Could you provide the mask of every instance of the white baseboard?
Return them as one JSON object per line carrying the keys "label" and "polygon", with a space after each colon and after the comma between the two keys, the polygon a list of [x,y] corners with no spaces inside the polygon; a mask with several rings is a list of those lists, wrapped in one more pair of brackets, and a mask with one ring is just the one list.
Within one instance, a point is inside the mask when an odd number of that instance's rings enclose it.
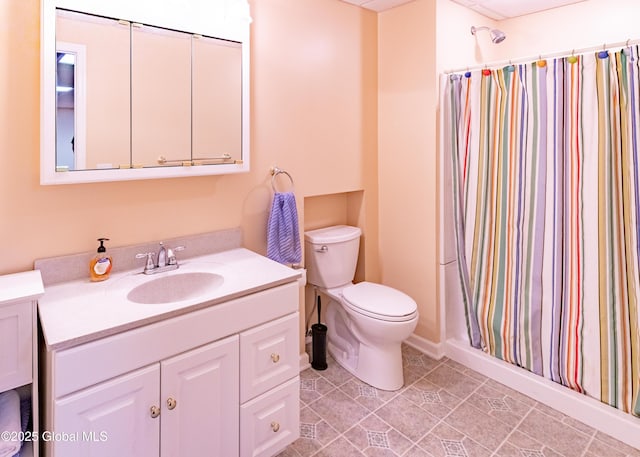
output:
{"label": "white baseboard", "polygon": [[449,339],[444,345],[445,355],[449,358],[555,409],[623,442],[640,450],[640,419],[616,409],[593,398],[576,392],[547,379],[505,362],[476,349],[470,347],[467,343]]}
{"label": "white baseboard", "polygon": [[424,338],[414,334],[411,334],[404,342],[406,344],[422,352],[432,358],[438,360],[442,358],[445,354],[444,347],[442,343],[434,343]]}

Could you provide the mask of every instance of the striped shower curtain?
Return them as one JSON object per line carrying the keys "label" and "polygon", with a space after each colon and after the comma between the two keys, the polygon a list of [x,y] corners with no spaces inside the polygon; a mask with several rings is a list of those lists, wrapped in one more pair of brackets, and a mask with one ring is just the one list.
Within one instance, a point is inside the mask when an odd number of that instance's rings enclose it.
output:
{"label": "striped shower curtain", "polygon": [[498,358],[528,370],[629,413],[640,415],[640,337],[639,333],[640,251],[640,84],[637,46],[617,51],[572,56],[442,77],[441,106],[443,157],[451,162],[458,272],[470,345]]}

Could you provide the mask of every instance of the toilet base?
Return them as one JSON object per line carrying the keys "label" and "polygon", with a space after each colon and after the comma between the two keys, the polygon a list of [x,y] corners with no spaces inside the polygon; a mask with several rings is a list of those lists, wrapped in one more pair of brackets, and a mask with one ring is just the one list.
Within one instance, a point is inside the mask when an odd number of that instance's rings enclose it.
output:
{"label": "toilet base", "polygon": [[337,363],[350,373],[362,381],[378,389],[388,391],[396,391],[403,387],[404,381],[402,362],[401,345],[391,345],[385,348],[371,348],[360,343],[358,353],[352,353],[342,350],[330,340],[328,342],[328,351]]}
{"label": "toilet base", "polygon": [[327,335],[327,349],[336,362],[357,378],[376,388],[387,391],[395,391],[403,387],[404,381],[401,346],[403,340],[408,337],[415,327],[417,318],[404,322],[392,322],[382,321],[359,315],[350,316],[349,311],[339,302],[340,296],[333,291],[326,291],[330,298],[327,307],[326,318],[328,330]]}

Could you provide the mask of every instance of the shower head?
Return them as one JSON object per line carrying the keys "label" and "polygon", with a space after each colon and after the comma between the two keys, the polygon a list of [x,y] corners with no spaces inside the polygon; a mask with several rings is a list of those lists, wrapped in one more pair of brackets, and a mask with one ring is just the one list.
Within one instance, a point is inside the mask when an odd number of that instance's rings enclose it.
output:
{"label": "shower head", "polygon": [[471,29],[471,35],[475,35],[477,31],[483,30],[487,30],[489,31],[492,42],[496,44],[500,43],[506,39],[505,33],[498,29],[491,29],[485,26],[478,27],[472,26]]}

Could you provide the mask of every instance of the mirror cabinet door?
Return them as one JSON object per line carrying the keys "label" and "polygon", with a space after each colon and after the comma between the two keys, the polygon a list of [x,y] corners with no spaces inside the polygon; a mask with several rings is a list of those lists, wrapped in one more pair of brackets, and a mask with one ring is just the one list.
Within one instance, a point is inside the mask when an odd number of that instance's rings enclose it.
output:
{"label": "mirror cabinet door", "polygon": [[220,163],[242,159],[242,48],[241,43],[194,35],[192,53],[193,80],[192,118],[193,138],[192,153],[194,162],[211,163]]}
{"label": "mirror cabinet door", "polygon": [[132,161],[134,167],[181,166],[183,161],[191,161],[191,34],[143,25],[133,24],[131,49],[132,113]]}
{"label": "mirror cabinet door", "polygon": [[61,10],[57,10],[56,23],[56,170],[60,171],[111,168],[130,163],[130,35],[128,23],[100,17]]}

